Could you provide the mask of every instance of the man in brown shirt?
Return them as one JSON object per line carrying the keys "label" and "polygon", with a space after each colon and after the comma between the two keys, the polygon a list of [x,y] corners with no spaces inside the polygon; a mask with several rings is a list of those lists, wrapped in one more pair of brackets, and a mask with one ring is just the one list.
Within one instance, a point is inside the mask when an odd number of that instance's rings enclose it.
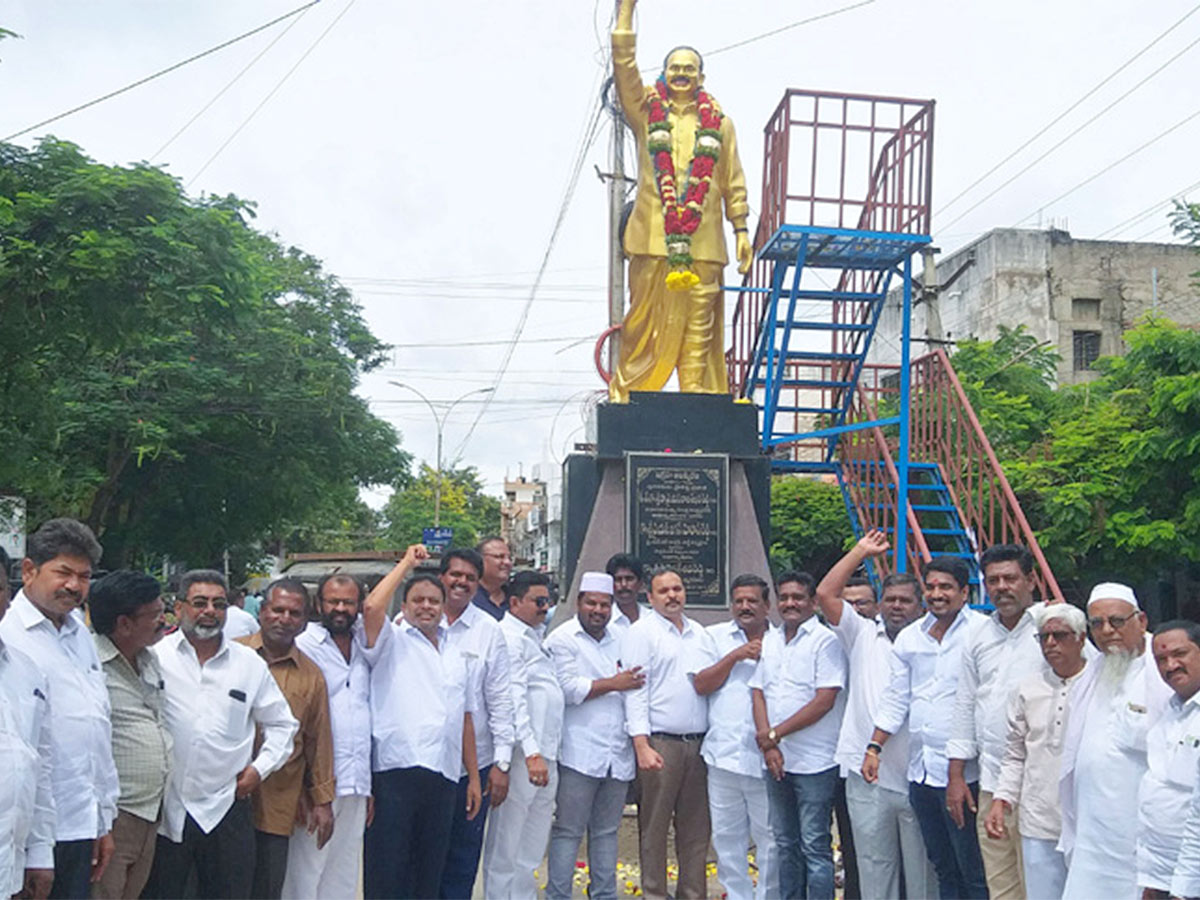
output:
{"label": "man in brown shirt", "polygon": [[253,797],[256,845],[253,897],[279,899],[286,871],[289,839],[296,821],[309,824],[310,831],[317,831],[318,846],[323,846],[332,834],[334,824],[331,805],[335,797],[332,739],[326,685],[320,669],[295,646],[295,637],[305,628],[308,596],[304,585],[292,579],[279,579],[269,586],[259,612],[260,632],[238,640],[255,650],[263,658],[300,725],[289,760],[263,782]]}

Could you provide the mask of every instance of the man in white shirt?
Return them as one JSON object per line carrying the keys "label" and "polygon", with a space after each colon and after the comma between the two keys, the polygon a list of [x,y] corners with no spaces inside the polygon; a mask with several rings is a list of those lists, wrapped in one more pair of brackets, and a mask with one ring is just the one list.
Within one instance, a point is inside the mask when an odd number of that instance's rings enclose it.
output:
{"label": "man in white shirt", "polygon": [[[991,900],[1024,900],[1026,893],[1022,870],[1020,835],[1016,815],[1010,811],[1002,837],[988,839],[977,809],[989,810],[1005,745],[1007,703],[1019,683],[1032,672],[1040,671],[1044,665],[1035,637],[1037,631],[1030,613],[1034,588],[1032,555],[1022,545],[1006,544],[989,547],[981,556],[980,568],[986,593],[996,610],[973,625],[962,652],[962,667],[947,753],[949,762],[946,804],[957,827],[964,827],[968,813],[974,818]],[[979,765],[978,807],[964,776],[966,761],[977,758]]]}
{"label": "man in white shirt", "polygon": [[1066,858],[1068,874],[1063,893],[1064,900],[1089,900],[1101,896],[1133,896],[1137,886],[1137,857],[1136,846],[1138,815],[1137,785],[1147,770],[1147,731],[1165,709],[1171,692],[1149,660],[1146,618],[1132,589],[1123,584],[1103,583],[1093,588],[1087,606],[1089,630],[1102,655],[1090,661],[1069,694],[1060,783],[1062,826],[1060,846]]}
{"label": "man in white shirt", "polygon": [[[0,809],[6,812],[0,819],[0,897],[20,896],[43,900],[48,896],[54,880],[53,857],[55,815],[52,776],[52,742],[50,733],[49,686],[46,676],[30,657],[0,640],[0,773]],[[8,611],[10,598],[5,587],[0,587],[0,622]]]}
{"label": "man in white shirt", "polygon": [[576,616],[550,633],[547,642],[565,700],[562,746],[558,762],[559,780],[548,854],[547,900],[570,900],[579,845],[586,831],[588,846],[589,896],[594,900],[616,900],[617,835],[628,787],[635,773],[633,748],[625,730],[624,692],[640,687],[645,681],[639,668],[621,669],[618,641],[608,624],[612,613],[613,579],[607,573],[585,572],[581,577]]}
{"label": "man in white shirt", "polygon": [[809,573],[787,571],[777,578],[776,591],[783,628],[765,635],[760,662],[750,681],[756,738],[766,766],[770,827],[775,837],[779,870],[779,896],[786,898],[834,898],[834,870],[831,841],[831,822],[838,772],[834,758],[845,702],[846,658],[835,635],[816,618],[815,580]]}
{"label": "man in white shirt", "polygon": [[557,762],[563,727],[564,696],[549,651],[543,646],[541,637],[549,605],[549,577],[533,570],[514,573],[507,587],[508,610],[501,624],[510,660],[516,743],[511,754],[510,789],[503,806],[494,813],[484,843],[484,894],[489,898],[536,898],[539,889],[533,875],[546,851],[558,782]]}
{"label": "man in white shirt", "polygon": [[920,828],[908,799],[908,727],[906,723],[889,739],[889,753],[881,759],[878,782],[867,783],[860,772],[863,750],[873,734],[876,712],[890,676],[891,647],[902,630],[923,615],[919,583],[908,573],[890,573],[882,583],[881,619],[868,619],[848,595],[864,596],[865,590],[849,586],[853,573],[868,559],[888,552],[889,546],[883,531],[871,530],[829,572],[817,587],[817,599],[826,622],[841,642],[849,663],[847,702],[835,758],[846,780],[847,807],[855,842],[860,892],[866,898],[898,898],[901,894],[901,872],[903,868],[905,895],[912,898],[931,897],[937,893],[936,877],[927,856]]}
{"label": "man in white shirt", "polygon": [[[770,587],[759,575],[743,574],[731,581],[730,600],[732,620],[707,627],[712,640],[713,664],[697,673],[693,681],[696,692],[709,697],[709,728],[700,752],[707,766],[712,841],[717,857],[718,877],[730,900],[768,900],[778,895],[779,885],[774,842],[769,823],[767,788],[763,775],[762,756],[757,746],[749,683],[761,655],[764,638],[769,631]],[[759,883],[756,890],[748,870],[747,851],[754,842]]]}
{"label": "man in white shirt", "polygon": [[368,595],[363,612],[364,634],[371,661],[372,759],[375,813],[365,835],[364,898],[438,898],[457,809],[459,772],[468,772],[462,814],[470,821],[480,814],[482,799],[473,721],[472,663],[450,644],[444,619],[445,587],[432,575],[418,574],[404,582],[401,625],[387,622],[387,610],[395,590],[415,562],[424,557],[423,549],[412,549]]}
{"label": "man in white shirt", "polygon": [[465,812],[469,777],[464,768],[460,778],[451,840],[440,890],[441,896],[450,900],[468,900],[472,896],[482,848],[486,819],[490,808],[500,806],[507,795],[514,738],[514,715],[510,679],[510,666],[506,644],[498,623],[490,614],[473,602],[485,566],[479,553],[472,549],[454,548],[442,555],[439,578],[445,590],[446,640],[469,662],[472,678],[474,728],[479,780],[484,785],[484,801],[478,815],[468,819]]}
{"label": "man in white shirt", "polygon": [[94,642],[79,609],[88,595],[92,567],[99,562],[102,550],[88,526],[71,519],[54,519],[43,524],[27,541],[27,555],[22,562],[23,586],[0,625],[0,636],[7,645],[34,659],[46,675],[49,685],[53,778],[56,815],[52,897],[88,898],[91,884],[99,879],[113,852],[111,830],[117,814],[119,784],[111,747],[110,703],[105,680]]}
{"label": "man in white shirt", "polygon": [[[987,889],[974,821],[958,826],[947,807],[948,760],[946,750],[962,664],[961,653],[973,623],[983,617],[966,607],[969,590],[970,571],[964,560],[955,557],[936,557],[924,565],[925,599],[929,611],[922,619],[901,631],[893,644],[890,677],[876,714],[874,731],[862,763],[862,775],[869,784],[877,781],[885,745],[907,720],[909,730],[908,795],[921,828],[927,854],[936,871],[941,896],[975,900],[987,899]],[[977,782],[978,765],[973,759],[966,764],[964,774],[969,783]]]}
{"label": "man in white shirt", "polygon": [[983,820],[988,839],[1004,838],[1011,827],[1012,810],[1018,809],[1025,886],[1032,896],[1061,897],[1067,872],[1063,854],[1056,849],[1061,833],[1061,813],[1058,800],[1058,780],[1066,721],[1066,703],[1071,686],[1083,670],[1087,625],[1083,611],[1067,603],[1036,605],[1031,611],[1046,667],[1021,681],[1008,702],[1006,743],[992,802]]}
{"label": "man in white shirt", "polygon": [[[247,897],[251,894],[255,862],[255,835],[250,796],[264,779],[288,761],[298,724],[266,663],[251,649],[224,637],[223,626],[228,603],[225,576],[214,570],[193,570],[183,575],[175,608],[179,629],[161,640],[156,652],[164,681],[164,717],[173,742],[173,754],[152,870],[143,897],[181,898],[193,874],[201,897]],[[261,747],[255,753],[256,731],[261,735]]]}
{"label": "man in white shirt", "polygon": [[645,568],[638,558],[626,553],[619,553],[612,556],[606,564],[606,572],[613,580],[613,608],[609,626],[619,638],[629,626],[638,620],[647,607],[638,601],[644,590]]}
{"label": "man in white shirt", "polygon": [[667,896],[667,834],[674,822],[679,876],[675,897],[684,900],[706,897],[706,859],[710,830],[705,764],[699,752],[707,727],[707,701],[693,689],[692,677],[712,659],[708,634],[684,613],[686,594],[680,574],[666,567],[651,573],[649,585],[650,612],[643,613],[621,639],[621,662],[624,667],[640,667],[646,676],[644,685],[626,694],[626,730],[632,739],[640,775],[641,795],[638,809],[640,862],[643,894],[659,899]]}
{"label": "man in white shirt", "polygon": [[[257,618],[246,611],[239,603],[238,599],[232,597],[230,605],[226,611],[226,617],[223,631],[227,638],[231,640],[252,635],[259,631],[259,623]],[[244,603],[244,594],[239,602]]]}
{"label": "man in white shirt", "polygon": [[[322,670],[327,685],[333,740],[336,795],[333,805],[335,827],[329,842],[319,848],[314,821],[292,831],[282,897],[288,900],[350,897],[356,892],[362,856],[363,836],[371,800],[371,754],[372,722],[370,696],[371,668],[362,613],[366,592],[364,584],[353,576],[337,573],[321,577],[316,592],[320,622],[311,622],[296,639],[296,646]],[[412,545],[406,550],[404,574],[409,572],[427,555],[422,545]]]}
{"label": "man in white shirt", "polygon": [[1200,626],[1193,621],[1176,620],[1163,623],[1155,630],[1151,648],[1158,672],[1173,692],[1163,715],[1151,726],[1147,735],[1147,770],[1140,784],[1137,847],[1138,890],[1148,897],[1186,896],[1178,892],[1192,887],[1181,880],[1177,886],[1174,877],[1192,796],[1197,786],[1200,755]]}

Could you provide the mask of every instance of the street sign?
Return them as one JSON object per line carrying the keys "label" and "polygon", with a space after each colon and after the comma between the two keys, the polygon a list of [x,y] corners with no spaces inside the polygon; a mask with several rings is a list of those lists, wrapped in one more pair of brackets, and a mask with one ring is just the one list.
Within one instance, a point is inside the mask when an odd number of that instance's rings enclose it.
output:
{"label": "street sign", "polygon": [[453,528],[449,527],[428,527],[423,529],[423,542],[431,551],[435,551],[440,554],[450,547],[453,537]]}

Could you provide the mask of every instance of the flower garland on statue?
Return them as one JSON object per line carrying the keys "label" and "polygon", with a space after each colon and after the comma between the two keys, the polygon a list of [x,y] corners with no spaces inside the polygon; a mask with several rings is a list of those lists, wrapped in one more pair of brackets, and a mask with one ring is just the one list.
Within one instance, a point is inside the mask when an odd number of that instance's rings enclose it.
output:
{"label": "flower garland on statue", "polygon": [[683,291],[693,288],[700,280],[692,268],[691,239],[701,223],[703,205],[722,146],[720,131],[723,116],[711,96],[701,89],[696,97],[699,121],[691,160],[689,164],[683,199],[680,203],[675,169],[671,152],[671,126],[667,111],[667,88],[665,80],[661,76],[655,83],[655,95],[650,98],[648,122],[648,150],[653,161],[659,196],[663,211],[667,258],[670,270],[666,277],[668,290]]}

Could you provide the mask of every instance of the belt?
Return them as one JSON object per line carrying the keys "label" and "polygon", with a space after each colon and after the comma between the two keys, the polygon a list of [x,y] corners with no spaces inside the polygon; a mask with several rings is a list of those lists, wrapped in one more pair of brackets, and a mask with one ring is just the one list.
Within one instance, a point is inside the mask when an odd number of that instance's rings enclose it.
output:
{"label": "belt", "polygon": [[655,737],[684,742],[698,742],[703,740],[705,736],[705,732],[680,734],[665,732],[653,731],[650,736]]}

